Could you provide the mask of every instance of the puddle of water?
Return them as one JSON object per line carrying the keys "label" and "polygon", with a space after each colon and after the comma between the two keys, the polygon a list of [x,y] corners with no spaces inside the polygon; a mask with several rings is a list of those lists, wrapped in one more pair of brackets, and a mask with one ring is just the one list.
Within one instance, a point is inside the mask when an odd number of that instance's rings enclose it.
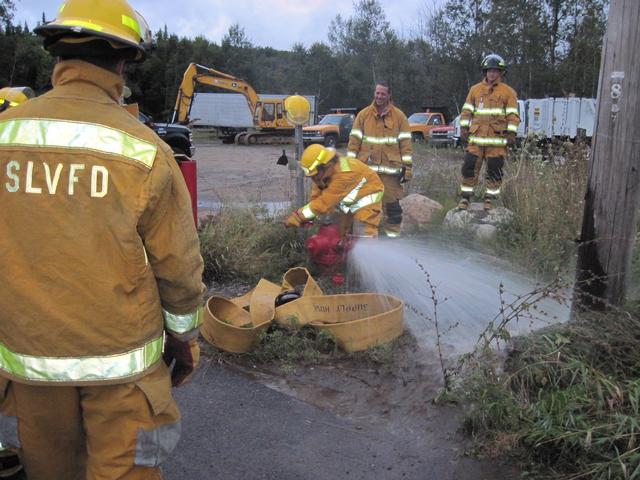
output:
{"label": "puddle of water", "polygon": [[[511,305],[521,303],[526,296],[542,286],[532,280],[500,267],[477,252],[460,247],[404,239],[359,241],[349,256],[349,275],[357,277],[357,282],[368,291],[391,294],[405,301],[405,323],[421,344],[432,349],[436,344],[435,319],[442,338],[441,343],[447,353],[456,354],[471,351],[479,336],[492,321],[499,323],[501,309],[508,314]],[[522,311],[518,319],[509,323],[509,331],[513,334],[523,333],[554,323],[568,321],[570,292],[557,291],[560,302],[543,295],[528,308]],[[503,292],[500,297],[501,285]]]}

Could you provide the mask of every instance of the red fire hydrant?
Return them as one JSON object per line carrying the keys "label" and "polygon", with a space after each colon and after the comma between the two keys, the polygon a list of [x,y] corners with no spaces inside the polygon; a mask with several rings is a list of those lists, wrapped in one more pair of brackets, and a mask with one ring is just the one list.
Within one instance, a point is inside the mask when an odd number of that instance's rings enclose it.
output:
{"label": "red fire hydrant", "polygon": [[323,267],[324,273],[332,275],[332,282],[335,284],[344,284],[344,275],[341,270],[346,261],[347,255],[353,244],[353,240],[349,237],[341,237],[338,225],[331,224],[324,224],[319,229],[318,233],[308,238],[306,242],[306,247],[313,262]]}

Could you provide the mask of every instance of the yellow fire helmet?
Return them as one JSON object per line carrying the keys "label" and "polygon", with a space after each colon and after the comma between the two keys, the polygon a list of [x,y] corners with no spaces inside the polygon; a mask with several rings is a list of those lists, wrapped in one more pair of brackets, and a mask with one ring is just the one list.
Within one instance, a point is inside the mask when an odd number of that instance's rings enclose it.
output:
{"label": "yellow fire helmet", "polygon": [[25,102],[30,99],[35,97],[34,91],[29,87],[7,87],[0,89],[0,111],[10,107],[15,107]]}
{"label": "yellow fire helmet", "polygon": [[308,121],[310,112],[310,104],[306,97],[298,95],[293,95],[288,97],[284,101],[284,106],[288,120],[295,125],[301,125]]}
{"label": "yellow fire helmet", "polygon": [[76,54],[97,57],[113,57],[142,62],[145,56],[145,41],[148,34],[148,26],[140,14],[134,10],[126,0],[66,0],[59,9],[55,19],[35,28],[34,32],[44,37],[44,46],[53,56],[64,56]]}
{"label": "yellow fire helmet", "polygon": [[318,166],[325,165],[333,159],[336,154],[335,150],[331,148],[327,148],[319,144],[313,144],[305,149],[300,160],[300,166],[306,176],[315,176],[318,172]]}

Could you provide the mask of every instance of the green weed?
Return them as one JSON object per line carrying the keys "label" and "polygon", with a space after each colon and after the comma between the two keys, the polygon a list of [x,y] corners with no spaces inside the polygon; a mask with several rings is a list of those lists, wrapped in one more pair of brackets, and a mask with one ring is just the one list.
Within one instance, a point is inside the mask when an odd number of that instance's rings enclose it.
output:
{"label": "green weed", "polygon": [[256,207],[249,209],[223,209],[218,215],[211,217],[202,223],[200,231],[201,252],[205,263],[204,278],[205,282],[239,280],[249,282],[255,282],[261,278],[266,278],[276,282],[281,281],[281,276],[289,267],[305,265],[307,258],[303,245],[308,233],[302,229],[285,229],[282,223],[282,219],[269,216],[267,211]]}

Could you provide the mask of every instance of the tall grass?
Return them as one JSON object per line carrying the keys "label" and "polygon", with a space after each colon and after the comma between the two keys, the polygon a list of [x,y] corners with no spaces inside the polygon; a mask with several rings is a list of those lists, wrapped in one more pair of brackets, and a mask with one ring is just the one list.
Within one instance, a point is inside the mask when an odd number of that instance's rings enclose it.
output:
{"label": "tall grass", "polygon": [[304,243],[308,234],[305,229],[288,229],[283,226],[282,218],[272,216],[263,208],[254,207],[249,209],[223,209],[216,215],[211,217],[202,224],[200,234],[201,250],[205,265],[204,276],[205,282],[217,281],[222,282],[234,280],[253,282],[265,277],[278,283],[286,270],[294,266],[306,265],[307,257],[304,248]]}
{"label": "tall grass", "polygon": [[516,339],[503,371],[490,367],[491,363],[485,359],[464,383],[465,396],[473,403],[466,416],[466,428],[475,438],[477,451],[492,456],[516,455],[532,473],[529,478],[586,479],[640,479],[640,351],[637,347],[640,341],[640,321],[637,316],[626,313],[613,313],[608,315],[588,315],[575,322],[539,331],[525,338]]}
{"label": "tall grass", "polygon": [[575,240],[579,237],[583,211],[583,201],[586,188],[588,157],[588,150],[583,146],[570,143],[547,146],[542,151],[531,142],[515,154],[507,165],[503,193],[504,206],[514,212],[513,222],[505,227],[498,237],[497,250],[506,254],[529,271],[539,275],[559,272],[571,262],[575,253]]}
{"label": "tall grass", "polygon": [[[540,147],[534,142],[528,142],[518,150],[510,152],[505,167],[505,176],[502,191],[502,205],[514,212],[513,221],[503,227],[492,246],[492,253],[507,258],[536,276],[552,275],[563,269],[572,262],[575,252],[575,239],[579,236],[587,174],[588,148],[570,143],[554,144]],[[429,197],[441,203],[446,211],[455,207],[461,176],[460,172],[464,153],[459,149],[436,149],[418,144],[414,152],[415,174],[411,190]],[[481,173],[480,185],[476,189],[476,197],[483,198],[484,169]],[[443,214],[434,216],[434,220],[442,220]]]}

